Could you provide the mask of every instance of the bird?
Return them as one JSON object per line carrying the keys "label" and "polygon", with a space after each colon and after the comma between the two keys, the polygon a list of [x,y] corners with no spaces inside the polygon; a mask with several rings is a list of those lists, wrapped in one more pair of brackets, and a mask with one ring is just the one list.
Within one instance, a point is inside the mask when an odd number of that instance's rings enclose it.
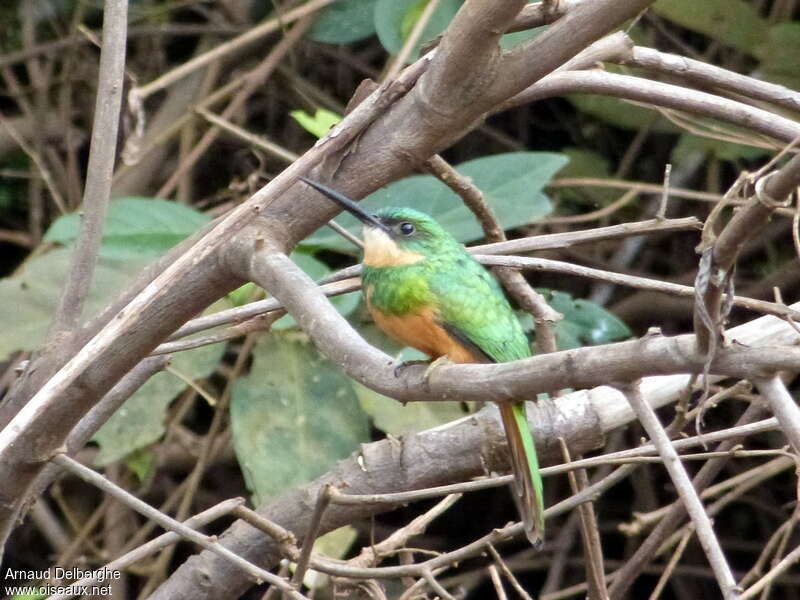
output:
{"label": "bird", "polygon": [[[497,281],[462,245],[431,216],[409,207],[388,207],[371,214],[341,193],[310,179],[300,176],[301,180],[349,212],[363,223],[362,290],[367,307],[377,326],[393,338],[426,354],[432,359],[431,368],[443,362],[462,363],[489,363],[508,362],[529,357],[531,353],[529,342],[517,317]],[[513,487],[515,501],[521,516],[526,536],[535,548],[541,548],[544,542],[544,517],[543,488],[534,441],[527,420],[524,399],[498,403],[507,441],[514,480]]]}

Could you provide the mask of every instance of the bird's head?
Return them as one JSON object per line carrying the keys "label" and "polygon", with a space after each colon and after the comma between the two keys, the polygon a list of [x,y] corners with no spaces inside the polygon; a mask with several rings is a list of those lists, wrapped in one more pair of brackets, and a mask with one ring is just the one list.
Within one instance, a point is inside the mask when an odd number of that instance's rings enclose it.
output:
{"label": "bird's head", "polygon": [[313,187],[342,207],[364,223],[364,265],[371,267],[387,267],[413,264],[446,251],[452,248],[460,248],[459,243],[430,216],[414,209],[401,207],[392,207],[384,208],[373,214],[367,212],[353,201],[337,192],[310,180],[301,178],[305,182]]}

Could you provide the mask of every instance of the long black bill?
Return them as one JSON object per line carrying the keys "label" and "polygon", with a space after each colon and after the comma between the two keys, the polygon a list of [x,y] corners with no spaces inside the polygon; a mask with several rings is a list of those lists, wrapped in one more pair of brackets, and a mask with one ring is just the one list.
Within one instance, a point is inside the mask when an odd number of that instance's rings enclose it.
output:
{"label": "long black bill", "polygon": [[390,229],[373,215],[368,213],[355,202],[338,192],[321,184],[300,175],[299,179],[333,201],[345,210],[349,212],[364,223],[370,226],[375,227],[388,233]]}

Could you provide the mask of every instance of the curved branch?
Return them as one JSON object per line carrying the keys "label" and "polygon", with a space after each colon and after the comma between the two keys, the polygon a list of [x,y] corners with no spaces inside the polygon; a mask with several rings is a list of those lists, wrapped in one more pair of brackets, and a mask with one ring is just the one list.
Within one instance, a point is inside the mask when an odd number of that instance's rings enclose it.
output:
{"label": "curved branch", "polygon": [[549,75],[504,103],[499,110],[547,98],[577,93],[601,94],[682,111],[727,122],[737,126],[749,129],[786,143],[794,141],[800,134],[800,123],[761,109],[732,100],[704,92],[642,78],[595,70],[560,72]]}
{"label": "curved branch", "polygon": [[[529,398],[552,389],[593,387],[615,381],[631,381],[645,376],[702,372],[706,356],[697,351],[694,334],[669,337],[656,335],[630,341],[551,353],[508,363],[485,365],[448,365],[439,367],[424,380],[425,366],[410,366],[396,376],[397,361],[368,344],[332,306],[313,281],[285,255],[267,251],[255,251],[252,256],[250,277],[276,297],[306,331],[320,350],[356,380],[376,391],[403,401],[439,401],[450,400],[503,401],[515,398]],[[800,371],[800,348],[773,346],[756,348],[733,345],[720,350],[711,367],[711,373],[741,377],[764,377],[777,370]]]}

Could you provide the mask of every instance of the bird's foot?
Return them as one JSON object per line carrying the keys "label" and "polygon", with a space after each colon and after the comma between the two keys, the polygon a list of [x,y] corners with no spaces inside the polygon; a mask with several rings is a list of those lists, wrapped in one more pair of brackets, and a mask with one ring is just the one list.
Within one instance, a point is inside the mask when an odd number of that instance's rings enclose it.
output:
{"label": "bird's foot", "polygon": [[435,369],[442,366],[456,364],[451,361],[447,355],[443,355],[430,362],[427,367],[423,374],[423,380],[426,386],[429,387],[429,380]]}
{"label": "bird's foot", "polygon": [[409,361],[403,361],[394,368],[394,373],[395,377],[400,377],[402,371],[411,366],[426,365],[430,364],[430,361],[422,360],[413,360]]}

